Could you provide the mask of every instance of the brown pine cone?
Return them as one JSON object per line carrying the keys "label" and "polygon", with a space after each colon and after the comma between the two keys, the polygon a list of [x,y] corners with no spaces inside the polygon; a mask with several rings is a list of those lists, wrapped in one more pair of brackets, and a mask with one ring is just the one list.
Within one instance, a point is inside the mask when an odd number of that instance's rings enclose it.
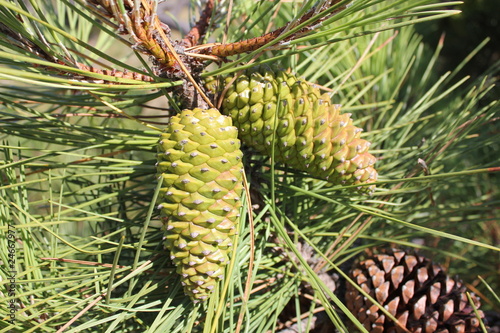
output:
{"label": "brown pine cone", "polygon": [[[450,278],[442,268],[428,259],[417,254],[410,254],[404,251],[393,249],[384,253],[373,256],[356,264],[350,273],[349,277],[399,321],[399,325],[385,315],[381,310],[350,284],[347,285],[346,298],[347,307],[357,318],[369,332],[376,333],[406,332],[402,327],[406,328],[408,332],[429,333],[433,332],[446,333],[464,333],[481,332],[480,322],[476,316],[471,305],[468,300],[465,287],[460,281]],[[471,297],[477,309],[480,305],[479,298],[471,293]],[[484,319],[484,314],[479,310],[480,317]]]}

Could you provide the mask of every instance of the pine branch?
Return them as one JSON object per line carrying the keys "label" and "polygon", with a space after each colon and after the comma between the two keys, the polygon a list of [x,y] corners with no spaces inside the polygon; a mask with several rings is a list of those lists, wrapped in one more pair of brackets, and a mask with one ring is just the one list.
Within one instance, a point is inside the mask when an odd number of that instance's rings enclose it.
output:
{"label": "pine branch", "polygon": [[121,34],[127,34],[131,35],[135,42],[134,47],[152,56],[160,64],[169,67],[173,66],[176,60],[173,54],[166,46],[168,42],[167,38],[170,34],[170,29],[166,25],[161,23],[156,13],[157,1],[147,0],[139,2],[131,0],[116,1],[114,0],[80,0],[85,4],[91,8],[103,18],[113,18],[117,23]]}
{"label": "pine branch", "polygon": [[[207,304],[195,308],[182,294],[182,287],[164,245],[162,226],[155,202],[162,186],[155,183],[154,167],[158,130],[148,130],[134,119],[153,120],[163,127],[180,102],[172,99],[166,108],[165,91],[183,82],[132,82],[141,71],[105,48],[125,40],[115,34],[129,32],[125,22],[136,4],[155,5],[145,0],[123,2],[123,12],[118,1],[90,1],[70,1],[29,2],[0,0],[0,76],[5,84],[0,89],[0,227],[4,231],[14,225],[19,288],[14,296],[2,294],[17,307],[17,322],[10,324],[8,307],[0,307],[0,328],[10,331],[56,331],[65,327],[78,331],[153,332],[181,332],[194,330],[259,333],[289,327],[304,331],[314,323],[315,329],[348,331],[344,322],[357,320],[345,310],[342,287],[349,262],[366,248],[387,245],[425,249],[478,290],[489,307],[498,307],[498,190],[498,114],[500,106],[492,92],[500,67],[493,68],[486,77],[468,84],[465,79],[451,80],[457,73],[441,75],[437,65],[442,44],[431,50],[409,24],[453,13],[432,0],[408,1],[355,0],[351,6],[332,16],[332,6],[297,25],[291,4],[262,1],[232,1],[237,26],[228,27],[230,37],[246,34],[246,41],[265,36],[270,7],[276,10],[272,23],[286,29],[259,45],[260,50],[282,49],[258,60],[280,65],[325,88],[334,103],[353,115],[357,126],[367,129],[363,137],[373,142],[373,153],[379,157],[379,189],[372,197],[354,195],[300,171],[282,166],[246,147],[244,162],[254,206],[252,224],[244,218],[238,229],[239,241],[231,259],[234,265],[223,285],[225,294],[216,292]],[[171,41],[168,26],[153,27],[158,45],[193,67],[192,76],[202,72],[209,61],[228,61],[209,75],[233,72],[255,65],[247,61],[258,54],[237,37],[232,37],[244,52],[235,62],[205,52],[207,45],[186,47],[181,43],[199,44],[212,27],[207,3],[197,24],[183,41]],[[156,69],[167,70],[188,82],[177,62],[171,68],[158,62],[148,48],[133,40],[127,47],[134,45],[151,58],[155,69],[143,79],[155,78]],[[327,17],[318,29],[306,31],[323,15]],[[0,260],[8,263],[7,251],[0,251]],[[7,249],[7,239],[0,236],[0,248]],[[120,22],[107,8],[114,4]],[[162,44],[162,33],[173,50]],[[9,274],[5,265],[0,268],[2,276]],[[113,71],[111,67],[126,68],[128,72]],[[163,97],[152,107],[148,101]],[[305,2],[306,13],[314,1]],[[128,117],[117,114],[125,109]]]}
{"label": "pine branch", "polygon": [[[62,55],[55,55],[54,52],[45,51],[51,46],[46,43],[43,48],[35,42],[34,37],[26,33],[24,34],[14,30],[3,23],[0,22],[0,39],[18,49],[19,52],[26,52],[31,55],[55,64],[62,65],[71,66],[90,73],[94,73],[119,78],[148,82],[152,82],[155,80],[150,76],[135,72],[120,71],[113,69],[101,69],[81,63],[72,58]],[[121,84],[115,81],[97,80],[89,76],[73,73],[57,68],[45,65],[39,65],[35,63],[32,65],[36,68],[41,68],[59,75],[68,75],[77,80],[85,80],[89,82],[98,83]],[[18,15],[16,19],[20,25],[24,24]]]}

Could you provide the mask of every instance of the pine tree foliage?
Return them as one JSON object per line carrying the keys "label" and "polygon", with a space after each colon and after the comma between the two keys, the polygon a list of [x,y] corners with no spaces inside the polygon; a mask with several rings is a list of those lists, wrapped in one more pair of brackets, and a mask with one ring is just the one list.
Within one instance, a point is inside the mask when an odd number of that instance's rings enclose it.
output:
{"label": "pine tree foliage", "polygon": [[[247,187],[242,199],[241,219],[223,280],[205,303],[195,305],[183,292],[179,276],[164,245],[162,224],[156,202],[162,185],[156,182],[155,157],[159,133],[168,125],[169,117],[180,111],[189,78],[166,71],[171,60],[168,47],[151,38],[150,50],[130,36],[127,6],[153,1],[42,1],[0,0],[0,230],[16,238],[0,237],[2,299],[16,307],[15,321],[10,322],[9,307],[1,306],[0,332],[254,332],[281,331],[294,325],[300,333],[326,327],[349,333],[346,322],[351,322],[362,332],[367,332],[343,304],[342,284],[351,283],[346,274],[351,260],[366,249],[386,245],[416,248],[444,265],[479,296],[483,307],[499,311],[498,224],[500,153],[498,127],[500,104],[491,93],[499,65],[475,80],[456,76],[460,68],[442,75],[436,66],[443,40],[433,48],[424,45],[412,24],[456,14],[459,2],[370,0],[334,1],[322,11],[310,11],[317,1],[216,1],[204,43],[187,49],[180,57],[197,57],[189,73],[201,70],[198,77],[223,78],[259,64],[287,69],[317,86],[352,116],[354,126],[365,129],[360,137],[372,143],[370,151],[377,159],[378,180],[372,196],[312,177],[308,173],[271,160],[248,147],[242,147]],[[240,50],[247,44],[237,42],[270,35],[239,54],[223,57],[229,48]],[[9,295],[10,260],[15,260],[15,295]],[[205,2],[191,1],[190,11],[196,19],[204,10]],[[111,4],[122,21],[106,14],[94,3]],[[278,36],[267,34],[291,22]],[[218,54],[209,46],[221,42]],[[6,250],[14,243],[14,259]]]}

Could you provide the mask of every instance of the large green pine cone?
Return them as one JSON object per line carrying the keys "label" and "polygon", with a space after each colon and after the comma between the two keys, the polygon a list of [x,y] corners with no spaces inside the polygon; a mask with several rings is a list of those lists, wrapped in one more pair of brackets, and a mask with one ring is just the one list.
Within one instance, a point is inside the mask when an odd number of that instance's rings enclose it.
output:
{"label": "large green pine cone", "polygon": [[232,246],[232,242],[240,216],[241,198],[243,191],[243,173],[242,154],[237,136],[237,129],[233,126],[230,118],[222,115],[215,109],[204,110],[195,109],[182,111],[179,115],[171,117],[170,124],[162,134],[158,145],[157,164],[158,177],[163,180],[159,200],[159,207],[165,219],[165,245],[170,251],[172,259],[177,267],[177,271],[182,277],[185,292],[195,301],[205,300],[214,288],[217,281],[223,277],[225,265],[229,262],[228,254]]}
{"label": "large green pine cone", "polygon": [[[273,71],[268,67],[262,66],[249,69],[235,79],[231,76],[225,78],[225,82],[220,88],[214,79],[207,80],[206,85],[210,92],[219,93],[227,86],[222,105],[222,112],[230,116],[239,130],[239,138],[246,144],[267,155],[274,153],[275,160],[297,169],[308,172],[313,176],[325,179],[334,184],[355,185],[374,183],[377,178],[377,171],[373,168],[376,158],[367,151],[371,143],[359,137],[363,130],[354,126],[349,114],[340,114],[340,106],[331,104],[328,94],[322,95],[319,89],[284,71]],[[368,192],[374,191],[374,185],[359,187],[359,191]]]}

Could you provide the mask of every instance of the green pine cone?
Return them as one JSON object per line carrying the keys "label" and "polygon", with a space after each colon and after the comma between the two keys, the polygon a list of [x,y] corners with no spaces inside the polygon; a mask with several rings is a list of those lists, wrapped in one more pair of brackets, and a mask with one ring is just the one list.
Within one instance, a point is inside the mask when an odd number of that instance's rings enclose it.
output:
{"label": "green pine cone", "polygon": [[230,261],[228,256],[240,216],[241,198],[243,191],[243,173],[242,154],[236,128],[229,117],[224,116],[216,109],[195,109],[182,111],[179,115],[171,117],[170,124],[162,134],[158,145],[157,164],[158,177],[163,182],[158,206],[165,219],[165,245],[170,251],[172,259],[177,267],[177,271],[182,277],[185,292],[195,301],[205,300],[214,288],[216,283],[224,274],[224,267]]}
{"label": "green pine cone", "polygon": [[[233,119],[234,125],[238,127],[240,140],[263,154],[271,155],[273,150],[275,160],[297,169],[308,172],[313,176],[325,179],[334,184],[358,185],[376,182],[378,174],[373,166],[377,159],[367,151],[371,143],[360,138],[361,129],[354,126],[349,114],[340,114],[340,105],[331,105],[329,96],[321,93],[319,89],[284,71],[274,71],[268,67],[263,66],[248,69],[233,81],[233,76],[226,77],[224,86],[228,86],[222,105],[222,111]],[[209,91],[216,94],[226,87],[218,87],[218,83],[213,78],[207,80],[206,86]],[[373,192],[375,185],[358,187],[361,192]]]}

